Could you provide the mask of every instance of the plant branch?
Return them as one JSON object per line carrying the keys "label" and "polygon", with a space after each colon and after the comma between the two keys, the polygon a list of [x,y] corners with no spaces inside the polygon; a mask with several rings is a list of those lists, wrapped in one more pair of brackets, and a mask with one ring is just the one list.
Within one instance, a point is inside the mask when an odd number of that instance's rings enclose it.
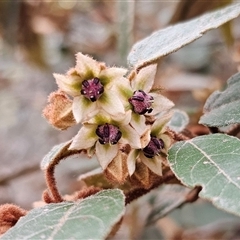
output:
{"label": "plant branch", "polygon": [[222,131],[217,127],[208,127],[211,133],[215,134],[216,133],[224,133],[222,134],[226,133]]}
{"label": "plant branch", "polygon": [[16,205],[12,204],[2,204],[4,205],[0,205],[0,235],[3,234],[16,224],[20,217],[24,216],[27,214],[27,210],[23,209]]}
{"label": "plant branch", "polygon": [[182,132],[178,133],[174,131],[169,129],[168,131],[172,134],[174,140],[177,141],[181,141],[188,140],[194,137],[194,136],[189,130],[185,129]]}
{"label": "plant branch", "polygon": [[55,177],[54,175],[55,167],[59,162],[58,162],[54,164],[56,165],[51,165],[45,172],[45,177],[48,190],[50,194],[49,198],[50,197],[55,202],[62,202],[63,200],[63,199],[59,191],[58,190]]}
{"label": "plant branch", "polygon": [[126,205],[140,197],[144,195],[152,190],[156,188],[162,184],[171,180],[175,178],[176,178],[174,174],[170,169],[168,172],[167,172],[161,177],[156,181],[154,183],[151,187],[147,189],[143,188],[140,188],[134,189],[126,193],[126,197],[125,202]]}
{"label": "plant branch", "polygon": [[45,199],[48,201],[52,200],[54,202],[60,202],[64,201],[64,200],[59,191],[57,187],[57,185],[54,173],[55,173],[55,169],[56,165],[58,165],[61,160],[63,160],[72,155],[73,155],[83,152],[80,150],[68,150],[69,147],[71,143],[71,141],[67,144],[61,149],[59,151],[49,164],[46,169],[45,172],[45,177],[48,190],[48,192],[45,191],[43,194],[43,199]]}
{"label": "plant branch", "polygon": [[231,136],[236,136],[240,131],[240,124],[237,124],[233,126],[232,125],[231,129],[225,132],[220,130],[218,127],[209,127],[209,129],[211,132],[212,133],[220,133],[227,134]]}
{"label": "plant branch", "polygon": [[233,126],[230,130],[225,133],[232,136],[236,136],[240,131],[240,124],[236,124],[238,125]]}

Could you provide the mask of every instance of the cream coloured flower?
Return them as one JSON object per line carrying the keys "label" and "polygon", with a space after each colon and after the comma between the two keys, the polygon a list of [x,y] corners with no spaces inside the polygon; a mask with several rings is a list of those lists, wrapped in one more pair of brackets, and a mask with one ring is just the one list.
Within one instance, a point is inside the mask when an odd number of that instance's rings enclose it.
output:
{"label": "cream coloured flower", "polygon": [[172,112],[168,112],[168,113],[161,116],[154,122],[152,126],[150,126],[141,138],[142,140],[142,148],[136,149],[132,149],[127,159],[127,163],[128,169],[130,176],[134,173],[136,166],[136,161],[140,161],[146,165],[151,171],[161,176],[162,174],[162,163],[168,150],[172,143],[172,137],[168,134],[167,129],[167,124],[172,116]]}
{"label": "cream coloured flower", "polygon": [[140,136],[129,124],[132,112],[128,111],[125,116],[121,118],[115,119],[109,115],[102,111],[100,111],[97,115],[92,118],[87,122],[85,122],[80,130],[74,138],[72,143],[69,149],[86,149],[95,148],[97,158],[104,171],[111,161],[118,155],[120,156],[120,144],[130,144],[133,148],[137,148],[141,147]]}
{"label": "cream coloured flower", "polygon": [[132,78],[129,80],[124,78],[121,82],[117,82],[116,89],[118,92],[120,97],[124,104],[126,110],[132,109],[132,114],[131,125],[141,134],[146,130],[145,119],[145,115],[156,115],[170,109],[174,106],[174,103],[162,95],[152,90],[153,85],[157,68],[157,64],[153,64],[141,69],[138,73],[134,73]]}
{"label": "cream coloured flower", "polygon": [[82,54],[81,52],[76,55],[76,66],[68,71],[66,75],[54,74],[54,76],[58,85],[61,90],[73,97],[73,102],[72,109],[74,117],[78,123],[89,119],[97,113],[102,109],[106,111],[109,114],[115,116],[119,116],[125,113],[125,111],[122,103],[118,97],[113,90],[113,86],[117,81],[121,81],[123,77],[127,70],[122,68],[112,67],[108,68],[103,64],[96,61],[90,57]]}

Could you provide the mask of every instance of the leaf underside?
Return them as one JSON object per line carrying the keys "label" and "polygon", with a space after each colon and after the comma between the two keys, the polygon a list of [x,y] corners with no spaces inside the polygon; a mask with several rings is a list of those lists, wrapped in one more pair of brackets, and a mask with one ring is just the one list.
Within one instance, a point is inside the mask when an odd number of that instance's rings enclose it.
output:
{"label": "leaf underside", "polygon": [[182,47],[194,41],[202,36],[206,32],[212,29],[216,28],[233,19],[239,16],[240,12],[240,4],[237,3],[216,11],[205,14],[200,17],[193,19],[193,20],[182,23],[168,27],[162,30],[158,30],[148,37],[136,43],[132,48],[128,56],[128,63],[130,67],[134,67],[138,69],[155,62],[162,57],[176,51]]}
{"label": "leaf underside", "polygon": [[124,214],[125,204],[123,192],[119,190],[104,190],[83,200],[75,202],[65,202],[54,204],[49,204],[41,208],[33,209],[24,217],[20,218],[16,225],[6,232],[1,238],[1,240],[14,239],[58,239],[105,239],[111,231],[115,224],[119,222]]}
{"label": "leaf underside", "polygon": [[190,140],[179,142],[173,145],[169,152],[169,160],[171,168],[182,183],[189,187],[202,186],[202,190],[199,195],[202,197],[211,200],[214,205],[222,209],[235,214],[240,215],[240,140],[237,138],[222,134],[212,134],[214,135],[201,136]]}
{"label": "leaf underside", "polygon": [[227,87],[224,91],[220,92],[221,91],[216,91],[212,94],[210,96],[206,102],[204,108],[204,115],[200,119],[199,123],[209,126],[214,126],[218,127],[225,126],[232,124],[240,123],[240,93],[239,95],[240,89],[240,73],[237,73],[230,78],[227,83]]}
{"label": "leaf underside", "polygon": [[71,141],[67,141],[67,142],[62,143],[55,146],[45,155],[41,162],[41,168],[42,170],[46,170],[54,161],[57,157],[61,156],[64,152],[66,152],[71,143]]}

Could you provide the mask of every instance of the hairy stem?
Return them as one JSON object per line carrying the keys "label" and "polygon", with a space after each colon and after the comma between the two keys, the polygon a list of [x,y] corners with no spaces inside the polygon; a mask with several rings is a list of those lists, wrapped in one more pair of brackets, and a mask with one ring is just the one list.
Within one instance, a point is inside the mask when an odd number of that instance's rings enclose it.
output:
{"label": "hairy stem", "polygon": [[57,185],[54,173],[55,173],[55,169],[56,165],[58,165],[60,161],[65,159],[70,156],[76,154],[81,153],[81,150],[68,150],[69,147],[71,143],[71,141],[70,141],[63,147],[58,152],[47,167],[45,171],[45,178],[47,186],[48,192],[46,193],[45,191],[43,194],[43,199],[47,200],[48,201],[52,200],[54,202],[60,202],[64,201],[64,200],[59,191]]}
{"label": "hairy stem", "polygon": [[51,165],[45,172],[45,177],[48,190],[50,194],[50,199],[51,197],[54,201],[55,202],[62,202],[63,200],[62,196],[61,195],[58,190],[55,177],[54,175],[55,167],[59,162],[57,162],[56,165]]}
{"label": "hairy stem", "polygon": [[143,188],[139,188],[135,189],[132,190],[127,193],[126,192],[126,196],[125,203],[126,205],[149,192],[153,189],[156,188],[162,184],[176,178],[174,174],[170,169],[168,172],[167,172],[161,177],[156,181],[155,182],[151,187],[147,189]]}
{"label": "hairy stem", "polygon": [[240,132],[240,124],[234,126],[227,132],[226,132],[228,135],[235,136]]}
{"label": "hairy stem", "polygon": [[187,140],[191,139],[191,137],[187,136],[183,133],[176,133],[175,131],[171,130],[169,130],[172,135],[174,140],[176,141],[180,141]]}

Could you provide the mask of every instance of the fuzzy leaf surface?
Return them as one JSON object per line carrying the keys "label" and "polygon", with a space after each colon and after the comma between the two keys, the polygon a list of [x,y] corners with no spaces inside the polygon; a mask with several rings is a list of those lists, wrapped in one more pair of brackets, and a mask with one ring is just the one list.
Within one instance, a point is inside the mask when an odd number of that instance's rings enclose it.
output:
{"label": "fuzzy leaf surface", "polygon": [[41,162],[41,169],[43,170],[47,169],[47,168],[52,162],[57,157],[63,153],[61,152],[65,152],[70,145],[71,142],[69,141],[67,142],[65,142],[57,145],[52,148],[44,157]]}
{"label": "fuzzy leaf surface", "polygon": [[213,134],[204,136],[197,137],[190,140],[179,142],[173,145],[169,152],[169,160],[172,171],[173,171],[182,183],[189,187],[202,186],[200,196],[211,201],[216,206],[222,209],[235,214],[240,215],[240,140],[237,138],[222,134]]}
{"label": "fuzzy leaf surface", "polygon": [[65,202],[54,204],[49,204],[41,208],[33,209],[24,217],[19,220],[16,225],[6,232],[1,238],[1,240],[24,239],[46,239],[50,240],[59,239],[105,239],[111,231],[115,224],[119,222],[124,213],[125,207],[124,195],[121,190],[104,190],[92,196],[76,202]]}
{"label": "fuzzy leaf surface", "polygon": [[58,162],[61,160],[74,155],[82,153],[81,152],[81,150],[68,150],[69,146],[70,146],[72,141],[69,141],[62,143],[55,146],[50,150],[50,152],[45,155],[41,162],[41,166],[40,164],[42,170],[45,170],[52,165],[56,165],[56,162]]}
{"label": "fuzzy leaf surface", "polygon": [[204,108],[204,115],[200,119],[199,123],[209,126],[217,126],[215,127],[226,126],[233,124],[240,123],[240,93],[239,95],[240,89],[240,73],[237,73],[230,78],[227,83],[227,87],[224,91],[220,92],[221,91],[216,91],[212,93],[206,102]]}
{"label": "fuzzy leaf surface", "polygon": [[240,4],[237,3],[216,11],[205,14],[200,17],[194,19],[183,23],[177,24],[155,32],[153,34],[138,42],[133,46],[128,56],[128,63],[131,67],[140,68],[147,65],[151,64],[155,62],[162,57],[167,55],[175,51],[199,38],[206,32],[212,29],[216,28],[233,19],[239,16],[240,12]]}

